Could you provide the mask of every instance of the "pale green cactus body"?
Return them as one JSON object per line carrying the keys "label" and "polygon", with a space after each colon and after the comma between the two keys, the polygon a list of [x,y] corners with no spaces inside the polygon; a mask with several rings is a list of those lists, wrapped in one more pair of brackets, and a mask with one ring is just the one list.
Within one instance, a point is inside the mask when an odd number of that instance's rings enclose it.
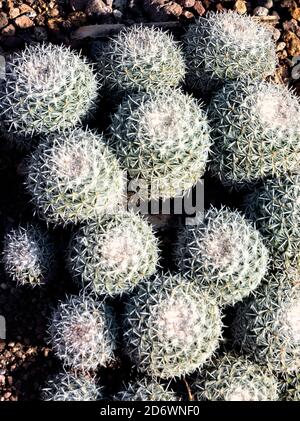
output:
{"label": "pale green cactus body", "polygon": [[130,96],[120,105],[118,110],[112,117],[110,144],[116,153],[131,178],[140,182],[140,187],[139,195],[144,199],[168,198],[182,195],[184,191],[190,189],[204,174],[211,142],[210,137],[210,131],[206,115],[201,106],[196,100],[178,90],[168,91],[151,94],[142,94]]}
{"label": "pale green cactus body", "polygon": [[223,207],[219,210],[212,207],[205,214],[204,219],[194,226],[186,226],[180,231],[176,249],[176,258],[179,270],[198,283],[199,287],[204,290],[217,300],[220,305],[234,304],[250,294],[260,283],[266,271],[268,262],[268,252],[263,243],[261,235],[254,227],[241,213]]}
{"label": "pale green cactus body", "polygon": [[214,360],[211,364],[206,366],[200,373],[198,377],[194,382],[193,387],[195,390],[195,396],[198,401],[274,401],[279,400],[279,387],[277,379],[268,369],[252,362],[248,359],[244,357],[229,354]]}
{"label": "pale green cactus body", "polygon": [[102,221],[93,221],[81,227],[74,235],[70,244],[68,256],[68,265],[71,273],[80,285],[91,289],[98,294],[105,294],[112,295],[127,292],[136,286],[139,281],[150,276],[156,272],[159,253],[158,242],[150,225],[140,216],[131,212],[121,212]]}
{"label": "pale green cactus body", "polygon": [[[84,57],[66,47],[47,44],[26,47],[22,52],[13,54],[6,62],[6,76],[3,93],[0,99],[0,110],[1,118],[8,130],[17,134],[30,137],[35,134],[42,134],[57,131],[61,131],[71,128],[85,120],[94,111],[100,85],[92,67]],[[19,140],[25,142],[24,138],[20,137]]]}
{"label": "pale green cactus body", "polygon": [[130,358],[139,371],[152,377],[171,378],[191,373],[211,357],[218,347],[222,329],[221,315],[217,305],[205,292],[199,291],[196,285],[179,275],[163,274],[155,277],[145,282],[140,283],[132,296],[127,303],[124,318],[124,336],[125,346]]}
{"label": "pale green cactus body", "polygon": [[32,287],[38,286],[43,284],[49,280],[53,274],[55,266],[55,249],[47,231],[36,225],[28,224],[11,230],[7,233],[4,239],[3,260],[5,271],[11,279],[20,285],[28,285]]}
{"label": "pale green cactus body", "polygon": [[296,96],[285,87],[261,81],[252,81],[247,79],[227,84],[215,94],[211,101],[208,114],[213,128],[212,135],[214,142],[212,152],[210,169],[214,175],[220,178],[223,184],[236,188],[250,186],[262,179],[300,173],[300,103]]}
{"label": "pale green cactus body", "polygon": [[75,130],[49,136],[41,141],[38,147],[33,153],[28,162],[28,172],[26,180],[26,187],[31,195],[38,214],[48,222],[55,224],[65,224],[83,222],[107,215],[114,214],[122,203],[124,191],[124,179],[123,174],[115,157],[106,145],[103,137],[90,130],[76,129]]}
{"label": "pale green cactus body", "polygon": [[49,341],[53,348],[55,355],[67,366],[84,371],[92,370],[96,370],[98,366],[105,366],[111,362],[114,358],[114,351],[116,347],[116,327],[112,310],[104,301],[97,301],[91,296],[82,294],[79,296],[68,296],[65,301],[61,301],[52,316],[49,327]]}

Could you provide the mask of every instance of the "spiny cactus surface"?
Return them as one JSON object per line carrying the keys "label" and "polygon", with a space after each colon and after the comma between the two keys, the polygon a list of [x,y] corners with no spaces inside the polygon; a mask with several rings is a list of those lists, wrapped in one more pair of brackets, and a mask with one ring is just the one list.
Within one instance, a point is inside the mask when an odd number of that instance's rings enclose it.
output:
{"label": "spiny cactus surface", "polygon": [[101,388],[97,384],[94,378],[89,375],[79,374],[78,376],[68,372],[62,372],[57,375],[48,381],[46,385],[42,390],[41,396],[43,401],[96,401],[101,399]]}
{"label": "spiny cactus surface", "polygon": [[52,316],[49,327],[49,341],[53,348],[55,355],[67,366],[82,370],[94,370],[99,366],[105,366],[113,360],[116,346],[116,329],[112,310],[106,303],[97,301],[91,296],[82,294],[79,296],[68,296],[65,301],[61,301]]}
{"label": "spiny cactus surface", "polygon": [[212,364],[208,365],[200,372],[199,376],[194,383],[195,393],[197,400],[201,401],[205,400],[212,401],[274,401],[278,400],[278,382],[275,376],[269,371],[266,368],[252,362],[247,358],[229,354],[214,360]]}
{"label": "spiny cactus surface", "polygon": [[204,173],[211,143],[210,132],[206,115],[199,103],[194,99],[178,90],[168,91],[151,94],[142,94],[130,96],[120,105],[118,110],[112,118],[110,143],[131,178],[141,182],[140,196],[144,199],[149,199],[167,198],[182,195],[183,191],[192,187]]}
{"label": "spiny cactus surface", "polygon": [[69,247],[68,264],[71,273],[81,286],[87,286],[97,293],[112,295],[130,291],[141,280],[155,273],[158,262],[158,242],[150,225],[141,217],[131,212],[120,212],[108,219],[92,222],[80,228],[74,235]]}
{"label": "spiny cactus surface", "polygon": [[3,257],[4,269],[11,279],[21,285],[29,285],[33,287],[43,284],[51,278],[55,264],[55,252],[54,245],[51,240],[47,231],[36,225],[28,224],[11,230],[7,233],[4,239]]}
{"label": "spiny cactus surface", "polygon": [[114,400],[119,401],[177,401],[179,400],[175,393],[163,385],[154,380],[142,379],[144,380],[129,383],[126,387],[116,395],[115,394]]}
{"label": "spiny cactus surface", "polygon": [[285,87],[262,81],[253,81],[246,79],[240,81],[227,84],[212,98],[209,109],[209,115],[212,128],[212,137],[214,141],[212,152],[210,168],[214,175],[218,176],[224,184],[238,188],[251,185],[261,179],[289,174],[300,174],[300,103],[296,96]]}
{"label": "spiny cactus surface", "polygon": [[199,291],[196,285],[179,275],[166,274],[158,275],[146,282],[140,283],[134,294],[127,303],[124,317],[125,321],[124,338],[126,349],[132,361],[139,371],[153,377],[170,378],[191,373],[213,355],[218,346],[221,335],[222,325],[220,313],[218,307],[205,292]]}
{"label": "spiny cactus surface", "polygon": [[187,65],[187,82],[192,88],[205,92],[212,90],[219,84],[229,80],[247,77],[254,78],[263,78],[275,72],[277,62],[274,42],[272,38],[272,32],[266,27],[256,22],[253,18],[230,11],[222,13],[210,13],[205,17],[200,18],[196,23],[189,26],[184,38],[184,47]]}
{"label": "spiny cactus surface", "polygon": [[268,260],[268,252],[258,231],[244,217],[241,213],[225,208],[218,209],[211,207],[206,213],[204,219],[197,225],[184,227],[179,234],[176,250],[176,257],[179,269],[189,277],[198,282],[199,286],[217,300],[220,305],[233,304],[241,300],[258,286],[266,272]]}
{"label": "spiny cactus surface", "polygon": [[124,190],[123,174],[115,157],[105,144],[102,135],[97,134],[90,130],[77,129],[58,134],[54,134],[42,139],[38,147],[31,156],[28,162],[28,172],[26,180],[26,186],[39,215],[52,224],[64,224],[88,221],[107,214],[114,213],[122,201]]}
{"label": "spiny cactus surface", "polygon": [[20,135],[31,136],[35,134],[47,133],[55,131],[60,131],[70,128],[86,119],[94,109],[98,93],[99,83],[91,65],[83,57],[66,47],[49,44],[42,44],[26,47],[24,51],[12,55],[6,62],[6,77],[4,87],[4,92],[0,99],[0,110],[1,118],[8,130]]}
{"label": "spiny cactus surface", "polygon": [[172,36],[158,28],[137,26],[123,29],[118,35],[111,39],[107,46],[98,53],[95,58],[98,63],[100,71],[105,77],[105,82],[109,87],[114,88],[120,91],[154,91],[171,87],[177,87],[182,81],[185,75],[185,64],[179,44],[175,42]]}

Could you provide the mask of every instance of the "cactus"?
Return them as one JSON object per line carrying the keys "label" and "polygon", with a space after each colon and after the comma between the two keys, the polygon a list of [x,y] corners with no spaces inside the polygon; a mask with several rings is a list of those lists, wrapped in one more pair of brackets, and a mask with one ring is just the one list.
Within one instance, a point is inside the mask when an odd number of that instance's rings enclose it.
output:
{"label": "cactus", "polygon": [[107,294],[111,295],[130,291],[141,279],[151,276],[155,271],[158,261],[158,242],[149,224],[138,215],[131,212],[119,213],[104,221],[95,221],[81,227],[74,235],[69,248],[68,264],[73,277],[82,285],[87,286],[98,294]]}
{"label": "cactus", "polygon": [[111,88],[115,88],[119,91],[155,91],[166,88],[177,87],[183,79],[185,75],[185,65],[180,47],[174,40],[172,36],[157,28],[137,26],[122,30],[117,36],[110,40],[107,46],[99,51],[99,54],[95,54],[95,59],[98,64],[100,70],[100,74],[104,75],[106,84]]}
{"label": "cactus", "polygon": [[275,372],[292,372],[300,369],[300,325],[299,320],[300,300],[299,269],[285,266],[281,259],[275,259],[267,277],[265,281],[255,292],[255,297],[240,304],[237,309],[235,317],[232,324],[232,336],[235,345],[251,356],[259,363],[263,363],[267,365]]}
{"label": "cactus", "polygon": [[[182,195],[182,191],[186,190],[192,187],[204,173],[210,146],[210,130],[208,126],[206,115],[196,100],[178,90],[161,92],[153,94],[144,94],[134,95],[126,99],[119,107],[112,119],[111,130],[112,135],[110,142],[117,155],[121,159],[131,178],[136,179],[141,183],[142,188],[139,194],[144,199],[150,199],[167,198]],[[150,185],[151,189],[150,197],[148,195],[148,189]]]}
{"label": "cactus", "polygon": [[9,277],[18,284],[23,285],[28,285],[32,287],[39,286],[43,284],[49,280],[53,274],[53,270],[55,266],[55,253],[54,246],[47,232],[40,227],[32,224],[28,224],[11,230],[6,235],[4,241],[3,258],[4,268]]}
{"label": "cactus", "polygon": [[102,399],[101,390],[102,388],[98,387],[94,378],[88,375],[82,375],[84,374],[77,375],[67,372],[62,372],[57,375],[53,378],[48,381],[46,386],[42,390],[41,396],[43,401],[96,401]]}
{"label": "cactus", "polygon": [[245,210],[248,216],[255,221],[257,226],[267,240],[272,255],[280,256],[284,260],[286,265],[300,265],[300,258],[299,260],[300,249],[300,176],[295,175],[290,177],[286,175],[284,178],[272,179],[266,181],[263,186],[257,189],[246,197],[245,202]]}
{"label": "cactus", "polygon": [[150,381],[146,379],[142,379],[144,380],[129,383],[129,384],[123,387],[125,388],[116,395],[115,394],[114,400],[119,401],[177,401],[179,400],[175,393],[163,385],[154,380]]}
{"label": "cactus", "polygon": [[29,136],[56,131],[62,131],[82,122],[94,110],[99,84],[91,66],[86,59],[63,46],[41,44],[27,47],[22,52],[13,54],[6,62],[6,76],[3,94],[0,99],[0,112],[3,121],[8,130],[21,135]]}
{"label": "cactus", "polygon": [[253,363],[247,358],[228,354],[220,358],[216,359],[213,363],[202,370],[199,376],[194,383],[195,393],[196,399],[200,401],[206,400],[211,401],[274,401],[278,400],[278,382],[275,376],[264,367]]}
{"label": "cactus", "polygon": [[49,136],[43,140],[31,156],[28,163],[28,172],[26,180],[26,188],[32,196],[32,200],[39,214],[48,222],[55,224],[63,224],[83,222],[94,219],[105,214],[114,213],[122,200],[124,179],[117,161],[105,144],[102,136],[89,130],[75,129],[75,130]]}
{"label": "cactus", "polygon": [[125,347],[132,361],[139,371],[153,377],[170,378],[191,373],[213,355],[219,344],[222,327],[221,317],[218,307],[205,292],[199,290],[196,285],[180,275],[167,274],[158,275],[147,281],[139,284],[134,295],[128,301],[126,305],[124,335]]}
{"label": "cactus", "polygon": [[241,300],[258,286],[266,272],[268,260],[268,252],[258,231],[237,211],[232,211],[224,207],[219,210],[212,207],[206,213],[204,219],[196,226],[187,226],[180,232],[176,249],[176,257],[179,270],[183,272],[190,278],[196,280],[201,288],[218,300],[219,305],[233,304]]}
{"label": "cactus", "polygon": [[82,370],[94,370],[99,366],[105,366],[113,360],[116,346],[116,329],[112,310],[108,305],[103,302],[98,302],[91,296],[83,294],[79,296],[68,296],[64,302],[60,302],[57,309],[53,313],[49,327],[49,341],[53,348],[55,355],[62,360],[65,365]]}
{"label": "cactus", "polygon": [[187,68],[187,81],[188,85],[195,89],[206,92],[213,89],[217,85],[226,81],[240,79],[245,77],[256,78],[263,78],[275,72],[277,62],[276,57],[276,47],[272,37],[272,32],[266,27],[255,22],[251,17],[229,11],[222,13],[209,13],[206,18],[201,18],[194,24],[189,26],[184,38],[184,48],[188,65]]}
{"label": "cactus", "polygon": [[300,372],[299,370],[294,372],[288,373],[284,373],[281,379],[281,384],[282,400],[285,401],[300,401]]}
{"label": "cactus", "polygon": [[209,115],[213,129],[212,134],[215,145],[212,151],[211,171],[220,178],[223,183],[237,188],[253,184],[259,180],[271,176],[275,177],[289,173],[299,174],[300,168],[300,141],[300,105],[295,95],[285,87],[261,81],[252,81],[248,79],[242,81],[229,83],[216,93],[211,102],[209,110]]}

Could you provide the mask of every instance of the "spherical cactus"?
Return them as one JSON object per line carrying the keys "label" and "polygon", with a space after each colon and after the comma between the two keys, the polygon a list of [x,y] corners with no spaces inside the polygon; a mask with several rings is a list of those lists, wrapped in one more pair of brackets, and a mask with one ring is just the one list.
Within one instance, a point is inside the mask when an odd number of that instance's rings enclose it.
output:
{"label": "spherical cactus", "polygon": [[274,401],[278,400],[278,382],[275,376],[270,372],[266,368],[252,362],[246,358],[229,354],[217,359],[210,365],[206,367],[200,374],[199,378],[194,382],[195,394],[196,399],[200,401],[206,400],[211,401]]}
{"label": "spherical cactus", "polygon": [[102,398],[101,392],[101,388],[97,386],[95,379],[89,375],[79,374],[81,375],[75,375],[71,373],[66,372],[62,372],[57,375],[53,378],[49,380],[46,385],[42,390],[41,396],[43,401],[96,401]]}
{"label": "spherical cactus", "polygon": [[48,222],[55,224],[77,223],[95,219],[101,215],[114,213],[122,200],[123,190],[123,175],[114,156],[105,144],[102,137],[89,130],[77,129],[49,136],[42,141],[29,160],[26,184],[27,189],[32,196],[32,200],[39,214]]}
{"label": "spherical cactus", "polygon": [[300,299],[299,270],[288,268],[282,268],[282,260],[275,262],[267,280],[255,293],[255,298],[244,302],[239,305],[232,326],[232,334],[235,345],[254,358],[255,361],[269,365],[273,371],[282,372],[292,372],[300,369]]}
{"label": "spherical cactus", "polygon": [[176,257],[179,269],[189,277],[197,281],[200,287],[204,289],[222,305],[233,304],[241,300],[257,287],[261,281],[266,271],[268,262],[268,253],[259,233],[244,217],[241,213],[224,208],[218,210],[212,207],[206,213],[204,218],[198,225],[185,227],[179,234],[176,250]]}
{"label": "spherical cactus", "polygon": [[300,251],[300,176],[286,176],[284,178],[272,179],[266,181],[263,186],[257,189],[246,197],[245,204],[245,210],[248,216],[255,221],[257,226],[267,240],[269,248],[273,255],[281,255],[281,259],[283,259],[286,265],[300,265],[300,261],[299,257]]}
{"label": "spherical cactus", "polygon": [[179,400],[175,393],[156,381],[143,379],[143,380],[135,382],[130,383],[124,387],[125,388],[116,395],[115,394],[114,400],[119,401],[177,401]]}
{"label": "spherical cactus", "polygon": [[54,245],[49,237],[48,233],[40,227],[30,224],[10,230],[4,238],[3,261],[5,271],[11,279],[21,285],[28,285],[32,287],[43,284],[49,280],[53,274],[53,270],[55,266],[55,254]]}
{"label": "spherical cactus", "polygon": [[107,46],[99,52],[99,56],[95,58],[98,63],[100,69],[100,73],[105,76],[105,82],[109,87],[114,88],[120,91],[155,91],[166,88],[178,86],[185,76],[185,65],[180,48],[171,35],[159,29],[151,27],[134,26],[123,30],[107,44]]}
{"label": "spherical cactus", "polygon": [[105,366],[113,360],[116,343],[116,330],[112,310],[108,305],[103,302],[98,302],[90,296],[82,295],[78,296],[69,296],[64,302],[60,302],[59,306],[54,312],[51,319],[49,329],[49,341],[53,348],[55,355],[63,361],[63,363],[76,369],[85,370],[94,370],[99,366]]}
{"label": "spherical cactus", "polygon": [[240,79],[245,77],[256,78],[262,78],[275,72],[277,62],[275,44],[272,38],[272,32],[266,27],[255,22],[251,17],[229,11],[224,13],[211,13],[205,18],[201,18],[194,24],[189,26],[184,38],[184,44],[187,64],[187,81],[194,89],[207,90],[213,88],[216,84],[233,79]]}
{"label": "spherical cactus", "polygon": [[129,291],[141,280],[155,273],[158,260],[158,242],[149,224],[138,215],[131,212],[121,212],[104,221],[95,221],[81,227],[74,235],[69,248],[68,265],[73,276],[82,286],[87,286],[98,294],[107,294],[112,295]]}
{"label": "spherical cactus", "polygon": [[244,80],[225,85],[212,99],[209,110],[209,115],[213,129],[212,137],[215,142],[212,152],[211,171],[220,178],[224,184],[236,187],[247,185],[269,176],[280,176],[281,174],[292,173],[298,174],[300,170],[300,104],[296,97],[285,87],[265,82]]}
{"label": "spherical cactus", "polygon": [[[131,179],[138,179],[142,186],[140,196],[146,195],[146,199],[167,198],[182,195],[182,191],[186,190],[193,186],[204,173],[211,142],[209,129],[206,115],[196,100],[178,90],[161,92],[153,94],[135,95],[126,99],[119,107],[118,112],[112,117],[111,134],[111,145],[127,170]],[[148,197],[148,188],[152,189]]]}
{"label": "spherical cactus", "polygon": [[222,327],[221,317],[218,307],[205,292],[199,291],[196,285],[179,275],[163,274],[155,277],[146,282],[140,283],[135,293],[127,303],[125,314],[125,327],[124,338],[127,352],[139,371],[153,377],[170,378],[191,373],[213,355],[219,344]]}
{"label": "spherical cactus", "polygon": [[289,373],[284,373],[284,374],[281,379],[281,386],[282,400],[287,401],[300,401],[300,370],[297,370],[297,371]]}
{"label": "spherical cactus", "polygon": [[41,44],[27,47],[20,53],[13,54],[6,62],[6,76],[3,94],[0,99],[0,112],[5,125],[11,131],[28,136],[34,134],[47,133],[59,130],[64,130],[71,127],[85,119],[94,108],[99,84],[91,66],[83,57],[63,46]]}

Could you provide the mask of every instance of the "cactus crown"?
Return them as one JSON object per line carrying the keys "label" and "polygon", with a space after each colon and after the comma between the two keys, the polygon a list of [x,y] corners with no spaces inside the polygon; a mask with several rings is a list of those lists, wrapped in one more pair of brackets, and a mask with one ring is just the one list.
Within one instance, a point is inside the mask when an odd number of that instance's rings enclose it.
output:
{"label": "cactus crown", "polygon": [[252,78],[263,78],[275,72],[277,62],[275,44],[272,38],[272,34],[270,30],[264,26],[257,23],[249,16],[241,15],[231,11],[220,13],[210,13],[204,18],[200,18],[196,24],[190,25],[184,38],[184,43],[188,66],[187,73],[188,83],[197,89],[205,86],[202,80],[208,82],[211,88],[219,81],[234,79],[241,79],[248,76]]}
{"label": "cactus crown", "polygon": [[5,90],[3,95],[0,99],[2,119],[10,131],[25,135],[30,135],[51,132],[70,128],[84,120],[95,107],[99,84],[91,66],[86,59],[63,46],[41,44],[27,47],[20,53],[13,54],[7,62]]}
{"label": "cactus crown", "polygon": [[102,51],[99,57],[96,57],[101,71],[105,77],[105,81],[109,86],[122,91],[153,91],[170,87],[176,87],[183,80],[185,73],[185,66],[180,47],[174,40],[172,36],[157,28],[138,26],[134,26],[130,28],[126,28],[110,41],[106,48]]}
{"label": "cactus crown", "polygon": [[195,226],[186,226],[179,235],[176,251],[176,256],[179,269],[194,280],[213,297],[217,299],[220,305],[233,304],[241,300],[257,287],[266,272],[268,257],[268,253],[257,230],[238,212],[223,208],[219,210],[212,207],[208,210],[203,221]]}
{"label": "cactus crown", "polygon": [[177,401],[178,399],[175,393],[163,385],[154,380],[143,379],[139,381],[130,383],[124,387],[124,389],[117,394],[114,398],[115,400],[124,401]]}
{"label": "cactus crown", "polygon": [[[112,119],[110,144],[122,161],[131,178],[137,178],[146,184],[146,195],[148,200],[147,187],[151,187],[150,197],[154,199],[173,197],[192,187],[204,173],[210,146],[210,131],[207,120],[206,115],[196,100],[178,90],[170,91],[169,90],[153,94],[135,95],[127,98],[121,105]],[[142,190],[139,195],[144,195]]]}
{"label": "cactus crown", "polygon": [[80,228],[73,238],[69,249],[68,264],[71,272],[80,283],[86,285],[98,294],[107,294],[111,295],[130,291],[142,279],[151,275],[155,272],[158,261],[158,243],[150,225],[138,215],[131,212],[121,212],[103,221],[96,221]]}
{"label": "cactus crown", "polygon": [[218,308],[206,293],[199,291],[196,285],[179,275],[173,276],[169,274],[159,275],[146,282],[142,282],[137,288],[135,293],[127,303],[125,315],[125,332],[124,336],[127,349],[132,360],[139,370],[153,377],[169,378],[183,375],[192,372],[209,358],[218,347],[222,324]]}
{"label": "cactus crown", "polygon": [[82,295],[78,296],[69,296],[64,302],[60,302],[59,306],[53,313],[49,328],[49,340],[53,347],[55,353],[67,366],[71,366],[76,369],[85,370],[95,370],[98,365],[104,366],[108,364],[114,357],[113,353],[116,346],[116,329],[114,324],[114,320],[111,308],[103,302],[98,302],[91,296]]}
{"label": "cactus crown", "polygon": [[229,354],[214,360],[212,364],[206,366],[194,383],[195,393],[197,400],[222,401],[273,401],[278,400],[278,382],[274,375],[265,368],[257,364],[252,363],[249,359]]}
{"label": "cactus crown", "polygon": [[48,381],[46,385],[42,390],[42,400],[47,401],[96,401],[101,399],[101,389],[103,388],[98,387],[94,378],[87,374],[81,374],[77,375],[67,372],[62,372],[57,375]]}
{"label": "cactus crown", "polygon": [[55,262],[55,257],[54,246],[49,238],[48,233],[39,227],[28,224],[25,226],[20,226],[16,229],[12,229],[5,237],[4,242],[3,259],[5,271],[13,280],[22,285],[29,285],[33,287],[40,285],[47,281],[53,269]]}
{"label": "cactus crown", "polygon": [[103,141],[103,137],[87,129],[76,129],[72,131],[54,135],[50,135],[47,139],[43,139],[38,147],[31,157],[28,163],[28,174],[26,182],[26,186],[39,213],[48,223],[61,224],[76,223],[93,219],[100,215],[114,213],[122,201],[124,179],[117,161]]}
{"label": "cactus crown", "polygon": [[300,170],[300,150],[299,146],[300,126],[300,105],[298,99],[286,87],[278,86],[262,81],[254,81],[245,78],[244,80],[227,84],[213,97],[209,109],[209,115],[213,129],[212,136],[215,142],[212,150],[211,169],[214,174],[219,176],[223,184],[236,187],[254,183],[261,179],[271,176],[277,176],[294,173],[298,174]]}

